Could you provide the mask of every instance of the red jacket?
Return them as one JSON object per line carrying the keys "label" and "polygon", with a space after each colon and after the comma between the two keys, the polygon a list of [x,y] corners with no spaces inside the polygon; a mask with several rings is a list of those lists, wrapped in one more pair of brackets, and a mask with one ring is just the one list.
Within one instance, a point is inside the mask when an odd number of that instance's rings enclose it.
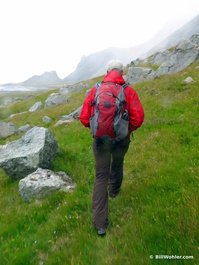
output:
{"label": "red jacket", "polygon": [[[138,128],[140,127],[144,120],[144,111],[137,94],[133,88],[129,86],[127,86],[124,91],[125,93],[125,99],[127,103],[127,108],[129,115],[129,123],[130,131],[134,131]],[[80,120],[85,127],[90,127],[91,107],[91,101],[95,101],[96,87],[93,87],[89,93],[85,101],[84,102],[80,115]],[[117,70],[114,70],[110,72],[103,78],[103,82],[113,82],[121,85],[125,83],[125,81],[122,76]]]}

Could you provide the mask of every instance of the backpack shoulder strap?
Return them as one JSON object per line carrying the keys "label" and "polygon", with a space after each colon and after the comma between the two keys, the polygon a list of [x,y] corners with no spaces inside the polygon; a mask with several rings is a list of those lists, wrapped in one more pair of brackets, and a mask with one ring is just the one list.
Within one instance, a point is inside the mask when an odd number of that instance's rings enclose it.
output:
{"label": "backpack shoulder strap", "polygon": [[98,90],[101,84],[102,83],[96,83],[96,92]]}
{"label": "backpack shoulder strap", "polygon": [[124,90],[128,85],[126,82],[125,82],[122,86]]}

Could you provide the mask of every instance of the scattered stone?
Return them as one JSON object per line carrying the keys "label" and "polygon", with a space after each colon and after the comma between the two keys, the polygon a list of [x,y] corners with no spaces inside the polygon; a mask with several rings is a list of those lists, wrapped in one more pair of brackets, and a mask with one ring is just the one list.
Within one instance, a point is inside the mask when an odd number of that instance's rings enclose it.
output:
{"label": "scattered stone", "polygon": [[41,109],[42,103],[42,101],[38,101],[40,102],[36,102],[29,110],[29,112],[33,112]]}
{"label": "scattered stone", "polygon": [[2,139],[7,138],[7,137],[12,135],[16,133],[17,133],[17,129],[15,125],[11,122],[0,122],[0,139]]}
{"label": "scattered stone", "polygon": [[46,170],[39,168],[37,170],[19,181],[19,191],[21,195],[23,200],[28,201],[32,198],[41,199],[55,191],[59,191],[72,192],[76,187],[77,186],[75,182],[64,172],[53,172],[47,169]]}
{"label": "scattered stone", "polygon": [[16,179],[20,179],[35,171],[39,167],[46,169],[49,169],[55,156],[59,150],[57,142],[50,130],[42,127],[34,127],[27,132],[23,137],[18,140],[9,143],[5,145],[1,148],[0,157],[0,166],[5,172],[9,177]]}
{"label": "scattered stone", "polygon": [[53,120],[49,117],[47,116],[44,116],[42,120],[44,121],[42,122],[49,123]]}
{"label": "scattered stone", "polygon": [[79,119],[79,116],[83,105],[82,105],[74,111],[68,115],[63,115],[60,119],[55,125],[56,126],[64,124],[67,125],[72,122],[73,122],[78,119]]}
{"label": "scattered stone", "polygon": [[188,84],[189,84],[195,81],[193,79],[192,77],[188,77],[183,81]]}
{"label": "scattered stone", "polygon": [[10,118],[12,118],[19,115],[22,115],[28,112],[26,111],[22,112],[13,114],[10,115]]}

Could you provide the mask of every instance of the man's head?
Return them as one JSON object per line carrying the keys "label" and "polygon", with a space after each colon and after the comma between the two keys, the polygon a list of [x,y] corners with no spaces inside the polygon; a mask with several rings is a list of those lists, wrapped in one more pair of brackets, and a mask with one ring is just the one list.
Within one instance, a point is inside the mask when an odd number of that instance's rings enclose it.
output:
{"label": "man's head", "polygon": [[120,74],[123,74],[123,65],[121,61],[116,59],[112,59],[114,60],[109,61],[107,65],[107,72],[111,72],[113,70],[118,70],[116,71],[120,72]]}

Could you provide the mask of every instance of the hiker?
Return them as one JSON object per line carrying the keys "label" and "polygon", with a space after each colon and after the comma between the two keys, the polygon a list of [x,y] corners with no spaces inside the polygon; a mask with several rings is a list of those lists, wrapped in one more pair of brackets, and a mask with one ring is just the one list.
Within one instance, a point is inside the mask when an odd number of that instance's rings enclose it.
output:
{"label": "hiker", "polygon": [[[116,197],[120,191],[123,178],[123,165],[124,157],[129,147],[131,133],[142,125],[144,118],[144,111],[137,94],[134,89],[126,84],[123,78],[123,65],[118,59],[112,59],[107,66],[107,73],[101,84],[92,88],[84,102],[80,115],[80,122],[86,127],[91,128],[91,132],[93,136],[93,151],[95,159],[95,164],[96,174],[92,197],[93,223],[98,232],[98,235],[105,235],[107,224],[108,226],[108,191],[111,198]],[[93,126],[91,123],[92,118],[96,116],[97,111],[100,112],[97,101],[96,96],[100,99],[100,92],[105,89],[109,91],[102,94],[109,96],[110,100],[122,101],[126,105],[123,107],[123,113],[125,106],[128,117],[127,129],[126,134],[122,135],[126,128],[120,130],[119,136],[112,130],[114,132],[100,132],[105,135],[96,136],[99,127],[104,131],[108,125],[109,119],[110,118],[102,116],[108,115],[112,103],[105,101],[104,104],[105,111],[102,113],[98,113],[98,117]],[[119,86],[122,92],[122,87],[123,89],[125,98],[124,100],[120,100],[122,93],[115,95],[112,96],[112,90],[117,91]],[[99,119],[104,118],[103,122],[99,126]],[[112,124],[110,128],[114,127]]]}

